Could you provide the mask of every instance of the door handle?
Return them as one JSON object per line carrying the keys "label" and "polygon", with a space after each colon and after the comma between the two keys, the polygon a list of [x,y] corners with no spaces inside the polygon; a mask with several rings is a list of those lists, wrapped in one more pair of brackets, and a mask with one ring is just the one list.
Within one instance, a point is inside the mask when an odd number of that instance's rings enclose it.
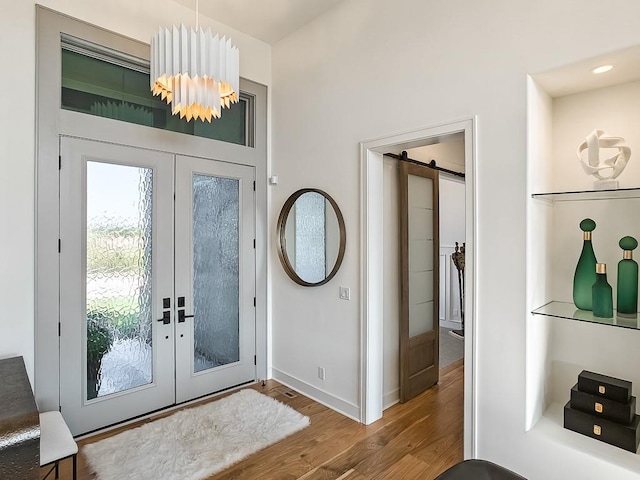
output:
{"label": "door handle", "polygon": [[183,309],[179,309],[178,312],[178,323],[184,323],[186,320],[186,318],[194,318],[194,315],[185,315],[185,310]]}
{"label": "door handle", "polygon": [[163,322],[164,325],[169,324],[170,324],[170,311],[165,311],[163,312],[163,316],[162,318],[157,320],[159,322]]}

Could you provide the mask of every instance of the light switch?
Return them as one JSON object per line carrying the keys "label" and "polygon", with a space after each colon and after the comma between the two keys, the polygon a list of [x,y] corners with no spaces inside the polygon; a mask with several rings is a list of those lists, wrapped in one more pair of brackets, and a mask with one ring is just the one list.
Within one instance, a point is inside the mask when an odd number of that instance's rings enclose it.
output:
{"label": "light switch", "polygon": [[350,288],[348,287],[341,287],[343,286],[339,287],[339,298],[345,300],[350,300]]}

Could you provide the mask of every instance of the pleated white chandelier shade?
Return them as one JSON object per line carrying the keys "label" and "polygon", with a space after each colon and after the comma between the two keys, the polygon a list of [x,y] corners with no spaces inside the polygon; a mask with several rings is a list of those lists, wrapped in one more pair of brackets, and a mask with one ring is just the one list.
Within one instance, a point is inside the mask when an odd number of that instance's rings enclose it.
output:
{"label": "pleated white chandelier shade", "polygon": [[159,95],[171,106],[172,114],[185,118],[189,121],[193,118],[211,122],[211,118],[220,118],[222,108],[228,108],[239,100],[239,49],[231,44],[231,39],[213,34],[210,29],[195,29],[182,26],[169,28],[161,27],[151,40],[151,65],[150,86],[154,95]]}

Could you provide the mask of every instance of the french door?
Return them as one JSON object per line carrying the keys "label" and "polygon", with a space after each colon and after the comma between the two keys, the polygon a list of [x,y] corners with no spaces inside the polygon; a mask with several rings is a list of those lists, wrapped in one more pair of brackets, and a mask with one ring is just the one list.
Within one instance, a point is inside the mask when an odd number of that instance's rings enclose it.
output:
{"label": "french door", "polygon": [[64,137],[60,139],[63,167],[60,172],[60,408],[74,434],[80,434],[255,379],[255,314],[254,310],[255,282],[253,168],[135,148]]}

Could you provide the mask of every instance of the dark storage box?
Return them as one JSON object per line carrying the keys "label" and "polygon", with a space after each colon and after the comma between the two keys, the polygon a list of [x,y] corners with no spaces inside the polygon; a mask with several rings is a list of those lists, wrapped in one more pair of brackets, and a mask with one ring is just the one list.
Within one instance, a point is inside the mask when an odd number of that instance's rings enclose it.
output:
{"label": "dark storage box", "polygon": [[633,422],[636,411],[636,397],[631,396],[629,402],[625,403],[618,402],[602,397],[579,391],[577,383],[571,390],[571,408],[616,422],[629,425]]}
{"label": "dark storage box", "polygon": [[629,402],[632,391],[632,384],[631,382],[583,370],[578,377],[578,390],[582,392],[593,394],[603,398],[607,398],[618,402],[625,403]]}
{"label": "dark storage box", "polygon": [[571,401],[564,406],[564,427],[576,432],[635,453],[640,443],[640,416],[636,415],[631,425],[624,425],[574,409],[570,407]]}

